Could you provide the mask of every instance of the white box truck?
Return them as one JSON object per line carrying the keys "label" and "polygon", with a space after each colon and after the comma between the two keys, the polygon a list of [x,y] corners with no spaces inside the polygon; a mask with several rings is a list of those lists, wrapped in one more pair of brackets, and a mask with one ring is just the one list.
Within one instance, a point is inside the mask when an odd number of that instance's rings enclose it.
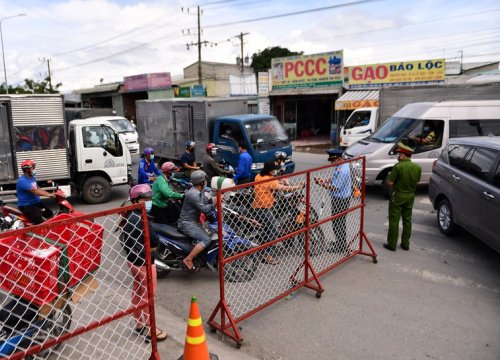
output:
{"label": "white box truck", "polygon": [[0,195],[15,194],[16,181],[22,173],[20,165],[24,160],[31,159],[37,163],[37,180],[41,188],[53,189],[57,186],[70,185],[71,192],[81,196],[88,203],[95,204],[107,202],[111,193],[111,186],[129,183],[131,176],[131,157],[125,142],[105,121],[98,118],[90,118],[83,120],[74,120],[66,124],[64,116],[63,96],[56,94],[45,94],[43,95],[0,95]]}

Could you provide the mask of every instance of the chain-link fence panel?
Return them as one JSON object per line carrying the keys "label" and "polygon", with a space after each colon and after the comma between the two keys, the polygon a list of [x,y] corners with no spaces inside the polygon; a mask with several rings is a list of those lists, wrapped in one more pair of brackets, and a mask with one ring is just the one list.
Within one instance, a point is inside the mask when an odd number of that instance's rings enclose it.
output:
{"label": "chain-link fence panel", "polygon": [[[304,286],[315,290],[320,298],[323,289],[318,276],[360,252],[363,238],[368,242],[362,233],[362,221],[364,200],[363,159],[354,160],[277,178],[271,176],[257,177],[254,183],[220,191],[218,195],[219,227],[219,242],[223,244],[220,254],[221,288],[221,299],[208,321],[212,331],[218,330],[232,338],[240,345],[242,339],[236,323]],[[215,322],[215,316],[220,312],[221,322]],[[362,254],[377,257],[373,252]]]}
{"label": "chain-link fence panel", "polygon": [[154,295],[156,276],[151,260],[147,220],[143,205],[134,205],[125,208],[75,217],[68,214],[60,214],[41,225],[0,234],[0,357],[11,359],[29,358],[94,359],[147,359],[156,354],[156,334],[154,322]]}

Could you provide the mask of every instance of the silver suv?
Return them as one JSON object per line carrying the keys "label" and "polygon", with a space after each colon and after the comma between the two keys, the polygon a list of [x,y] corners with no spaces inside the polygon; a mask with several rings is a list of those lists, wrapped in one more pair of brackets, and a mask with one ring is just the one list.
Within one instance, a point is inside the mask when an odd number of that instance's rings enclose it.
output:
{"label": "silver suv", "polygon": [[450,139],[438,159],[434,164],[429,183],[429,197],[434,207],[437,211],[437,220],[440,231],[447,235],[454,235],[460,226],[500,253],[500,137],[475,137]]}

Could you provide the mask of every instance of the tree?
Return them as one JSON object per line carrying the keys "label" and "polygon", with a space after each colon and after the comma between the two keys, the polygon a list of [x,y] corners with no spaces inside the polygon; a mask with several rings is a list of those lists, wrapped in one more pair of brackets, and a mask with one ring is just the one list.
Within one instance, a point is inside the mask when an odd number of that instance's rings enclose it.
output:
{"label": "tree", "polygon": [[298,52],[293,52],[286,48],[282,48],[279,46],[274,47],[269,47],[252,55],[252,61],[251,66],[255,72],[265,71],[271,68],[271,59],[274,58],[284,57],[298,55],[302,55],[304,51]]}
{"label": "tree", "polygon": [[[37,81],[30,79],[24,79],[24,85],[18,85],[15,87],[9,86],[9,94],[38,94],[59,93],[59,87],[61,87],[63,83],[58,83],[55,85],[51,85],[51,80],[48,76],[41,81]],[[0,88],[0,93],[5,93],[5,83]]]}

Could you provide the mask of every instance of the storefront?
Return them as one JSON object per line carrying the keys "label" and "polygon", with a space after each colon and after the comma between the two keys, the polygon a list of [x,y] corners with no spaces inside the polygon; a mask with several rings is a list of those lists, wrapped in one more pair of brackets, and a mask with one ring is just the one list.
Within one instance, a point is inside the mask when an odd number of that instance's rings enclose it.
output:
{"label": "storefront", "polygon": [[269,93],[272,113],[279,119],[287,133],[292,139],[329,134],[332,126],[336,121],[334,104],[342,90],[342,50],[328,53],[272,59],[271,79],[272,89]]}

